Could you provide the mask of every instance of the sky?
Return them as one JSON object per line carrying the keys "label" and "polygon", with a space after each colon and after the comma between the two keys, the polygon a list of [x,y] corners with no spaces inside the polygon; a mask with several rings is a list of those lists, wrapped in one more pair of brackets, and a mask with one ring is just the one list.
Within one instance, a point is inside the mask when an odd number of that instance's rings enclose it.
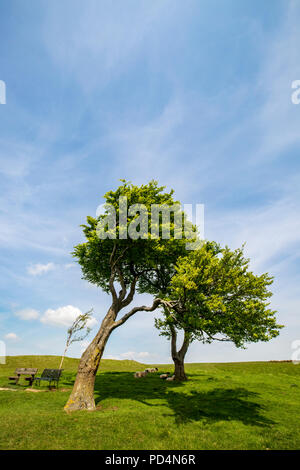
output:
{"label": "sky", "polygon": [[[109,296],[82,279],[81,270],[71,255],[73,246],[84,240],[80,226],[88,215],[94,216],[105,192],[118,187],[121,177],[140,185],[155,178],[185,204],[205,204],[205,237],[236,248],[245,243],[245,254],[251,258],[251,269],[259,274],[267,271],[275,277],[271,307],[278,311],[278,322],[285,325],[279,337],[267,343],[251,344],[243,351],[228,343],[205,345],[194,342],[187,353],[186,362],[217,362],[291,359],[293,342],[300,339],[299,293],[300,189],[300,106],[292,102],[292,82],[300,79],[300,1],[276,0],[265,2],[258,0],[113,0],[0,0],[0,80],[6,84],[6,104],[0,104],[0,339],[5,343],[7,355],[62,354],[67,327],[77,314],[93,307],[92,332],[85,342],[72,345],[67,355],[78,358],[97,330],[109,306]],[[105,350],[105,358],[133,359],[146,363],[170,363],[170,344],[154,327],[155,314],[140,312],[113,333]],[[151,298],[144,297],[134,302],[151,305]]]}

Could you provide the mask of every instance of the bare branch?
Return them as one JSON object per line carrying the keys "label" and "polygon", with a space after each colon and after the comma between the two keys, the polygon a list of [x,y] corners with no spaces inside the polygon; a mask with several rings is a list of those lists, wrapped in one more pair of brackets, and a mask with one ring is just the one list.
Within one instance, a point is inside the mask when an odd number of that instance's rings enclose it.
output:
{"label": "bare branch", "polygon": [[131,284],[130,290],[127,296],[123,302],[122,301],[121,308],[123,308],[130,304],[133,299],[135,292],[136,285],[138,278],[138,276],[136,276],[133,280]]}
{"label": "bare branch", "polygon": [[110,264],[112,267],[113,262],[113,258],[115,254],[116,250],[116,245],[114,242],[112,253],[111,251],[110,260]]}
{"label": "bare branch", "polygon": [[69,347],[72,343],[84,340],[91,330],[91,328],[87,326],[88,323],[91,318],[94,309],[91,309],[85,313],[78,315],[72,324],[67,331],[67,339],[65,349],[61,359],[59,369],[61,369],[67,351]]}
{"label": "bare branch", "polygon": [[116,272],[113,268],[112,270],[109,281],[109,288],[112,295],[113,301],[113,303],[116,303],[118,299],[114,284],[114,281]]}
{"label": "bare branch", "polygon": [[115,268],[118,275],[119,281],[121,285],[121,292],[120,290],[119,295],[118,299],[121,303],[125,296],[127,291],[126,286],[123,275],[121,271],[117,265],[116,266]]}
{"label": "bare branch", "polygon": [[181,357],[185,357],[185,355],[188,349],[190,342],[190,335],[185,329],[184,334],[184,339],[181,348],[178,352],[178,355]]}
{"label": "bare branch", "polygon": [[152,305],[153,306],[145,306],[135,307],[126,314],[120,319],[119,320],[114,322],[113,327],[113,329],[123,324],[124,323],[132,316],[136,313],[140,311],[144,311],[149,312],[154,311],[160,305],[161,301],[160,299],[155,299]]}
{"label": "bare branch", "polygon": [[116,272],[114,268],[114,265],[113,260],[116,250],[116,244],[114,243],[112,251],[110,257],[111,273],[109,281],[109,288],[112,295],[113,300],[113,304],[117,302],[117,296],[116,291],[114,285],[114,281]]}
{"label": "bare branch", "polygon": [[230,342],[233,341],[229,338],[217,338],[206,333],[207,336],[210,341],[215,341],[226,342]]}
{"label": "bare branch", "polygon": [[175,309],[179,304],[179,302],[177,301],[169,301],[162,299],[161,300],[161,304],[165,306],[169,312],[169,314],[170,312],[171,314],[170,309]]}
{"label": "bare branch", "polygon": [[176,358],[178,354],[177,351],[177,333],[175,328],[173,324],[170,324],[169,327],[170,327],[171,335],[171,352],[172,358]]}
{"label": "bare branch", "polygon": [[[184,323],[180,321],[180,314],[179,317],[174,314],[177,313],[179,314],[183,312],[180,311],[180,308],[179,301],[171,301],[161,300],[161,304],[164,306],[168,313],[168,317],[169,315],[174,320],[178,327],[181,327],[182,329],[186,328],[184,327]],[[175,313],[172,312],[175,311]]]}
{"label": "bare branch", "polygon": [[[126,294],[126,285],[124,281],[124,278],[120,269],[118,265],[118,263],[122,258],[129,247],[126,247],[116,259],[114,261],[114,257],[116,253],[117,247],[115,243],[110,257],[111,273],[111,275],[109,281],[109,288],[113,298],[113,303],[117,303],[123,300]],[[121,290],[118,297],[115,289],[114,282],[116,274],[117,272],[118,276],[121,286]]]}
{"label": "bare branch", "polygon": [[[126,247],[121,253],[116,260],[112,263],[112,259],[111,257],[111,262],[112,268],[116,268],[115,267],[122,258],[125,253],[129,248],[130,247]],[[115,250],[113,254],[115,254]],[[114,246],[115,248],[115,245]]]}

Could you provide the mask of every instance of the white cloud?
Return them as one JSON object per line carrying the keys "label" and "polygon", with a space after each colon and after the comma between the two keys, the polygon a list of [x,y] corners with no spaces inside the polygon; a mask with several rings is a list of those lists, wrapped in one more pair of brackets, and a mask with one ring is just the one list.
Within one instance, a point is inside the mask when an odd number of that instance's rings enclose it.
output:
{"label": "white cloud", "polygon": [[67,269],[71,269],[76,267],[75,263],[68,263],[64,265],[64,268]]}
{"label": "white cloud", "polygon": [[54,263],[51,262],[47,264],[38,264],[32,265],[27,268],[27,270],[30,275],[37,276],[55,269],[55,267]]}
{"label": "white cloud", "polygon": [[15,315],[21,319],[24,320],[34,320],[38,318],[39,317],[39,313],[37,310],[29,308],[26,308],[15,312]]}
{"label": "white cloud", "polygon": [[120,356],[122,359],[137,360],[145,358],[147,358],[151,355],[150,354],[149,352],[141,352],[127,351],[129,352],[121,353]]}
{"label": "white cloud", "polygon": [[5,335],[5,339],[15,341],[19,339],[19,338],[15,333],[11,332],[12,333],[9,333]]}
{"label": "white cloud", "polygon": [[[60,307],[55,310],[53,309],[47,309],[41,319],[41,322],[49,325],[56,326],[62,326],[67,327],[71,326],[75,319],[82,313],[80,309],[71,305]],[[97,324],[97,320],[93,317],[87,322],[87,326],[91,328]]]}
{"label": "white cloud", "polygon": [[130,351],[128,351],[128,352],[122,353],[118,355],[109,355],[105,357],[106,359],[123,360],[131,360],[140,361],[146,358],[149,359],[149,357],[154,356],[156,356],[145,351],[140,352]]}

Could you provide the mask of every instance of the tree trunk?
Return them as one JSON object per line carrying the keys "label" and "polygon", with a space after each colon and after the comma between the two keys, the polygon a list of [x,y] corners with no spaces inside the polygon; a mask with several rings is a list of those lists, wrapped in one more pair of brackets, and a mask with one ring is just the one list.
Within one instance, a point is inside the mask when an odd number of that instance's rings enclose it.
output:
{"label": "tree trunk", "polygon": [[64,351],[63,356],[62,356],[59,368],[60,370],[62,367],[63,363],[68,347],[67,345]]}
{"label": "tree trunk", "polygon": [[170,326],[171,334],[171,353],[175,368],[174,371],[175,380],[180,381],[184,381],[188,380],[184,368],[184,359],[190,343],[190,336],[185,330],[183,343],[181,349],[177,352],[177,334],[176,330],[173,325]]}
{"label": "tree trunk", "polygon": [[75,382],[70,396],[64,408],[68,412],[78,410],[95,410],[94,391],[95,377],[108,339],[114,328],[113,327],[114,321],[116,317],[116,313],[111,307],[103,320],[100,328],[92,343],[87,348],[81,357]]}
{"label": "tree trunk", "polygon": [[181,360],[178,356],[174,361],[175,369],[174,373],[175,377],[175,380],[181,381],[185,381],[188,380],[184,369],[184,359]]}

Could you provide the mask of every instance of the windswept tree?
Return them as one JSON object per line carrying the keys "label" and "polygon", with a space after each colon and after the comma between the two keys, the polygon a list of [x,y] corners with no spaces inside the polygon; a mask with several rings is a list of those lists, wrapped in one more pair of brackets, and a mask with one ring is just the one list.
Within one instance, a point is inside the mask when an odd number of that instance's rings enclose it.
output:
{"label": "windswept tree", "polygon": [[[158,295],[149,306],[141,305],[128,309],[137,292],[155,294],[166,291],[175,272],[175,265],[179,257],[186,255],[186,234],[180,233],[180,222],[185,220],[179,203],[173,199],[173,191],[167,192],[154,181],[142,186],[135,186],[122,180],[122,185],[115,191],[110,191],[105,194],[104,213],[97,218],[87,217],[87,224],[82,226],[86,241],[74,247],[73,254],[80,264],[84,279],[99,287],[111,297],[111,304],[96,335],[81,357],[74,386],[68,401],[65,406],[66,411],[85,409],[91,410],[95,409],[94,394],[94,386],[95,378],[107,341],[114,330],[122,325],[137,312],[153,312],[161,303]],[[191,239],[191,226],[186,223],[188,235]]]}
{"label": "windswept tree", "polygon": [[[175,380],[187,380],[184,368],[184,359],[190,343],[196,339],[206,344],[215,341],[230,341],[238,348],[244,348],[247,343],[262,341],[268,341],[277,336],[282,326],[276,323],[276,311],[269,309],[269,298],[273,295],[268,289],[274,279],[267,273],[260,275],[253,274],[249,268],[249,260],[244,257],[243,248],[232,251],[228,247],[222,248],[216,242],[205,242],[200,248],[179,259],[176,268],[176,274],[171,278],[169,291],[162,302],[164,313],[163,319],[156,319],[156,326],[171,342],[171,353],[175,368]],[[177,331],[183,331],[183,341],[181,347],[177,346]]]}
{"label": "windswept tree", "polygon": [[67,331],[67,338],[65,347],[64,352],[62,356],[59,368],[60,369],[62,368],[63,362],[68,349],[72,343],[82,341],[89,335],[91,329],[88,325],[92,317],[93,308],[87,312],[78,315],[72,324]]}

